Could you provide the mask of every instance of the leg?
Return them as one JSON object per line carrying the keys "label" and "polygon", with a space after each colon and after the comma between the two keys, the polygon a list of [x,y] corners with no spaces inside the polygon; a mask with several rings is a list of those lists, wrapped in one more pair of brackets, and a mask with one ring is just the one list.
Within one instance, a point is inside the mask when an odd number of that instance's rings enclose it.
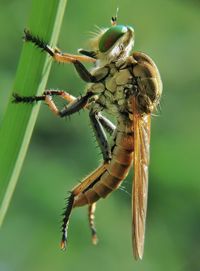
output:
{"label": "leg", "polygon": [[63,214],[64,218],[63,217],[63,222],[61,228],[62,236],[61,240],[61,244],[60,245],[62,250],[65,250],[67,241],[67,231],[69,223],[69,217],[70,217],[73,206],[74,200],[74,195],[72,192],[67,201],[67,206]]}
{"label": "leg", "polygon": [[[61,242],[61,249],[65,250],[67,243],[67,231],[70,217],[72,209],[75,207],[84,206],[82,205],[87,205],[88,203],[88,199],[84,197],[84,192],[94,185],[100,176],[107,170],[108,164],[104,163],[106,164],[104,164],[100,166],[90,174],[79,184],[73,188],[69,197],[67,201],[66,207],[64,212],[63,215],[64,216],[62,222],[63,222],[61,228],[62,235]],[[93,203],[89,204],[91,207],[91,211],[89,208],[89,219],[90,227],[93,232],[92,234],[93,238],[93,243],[95,243],[95,239],[98,240],[95,237],[94,218],[94,210],[95,206],[92,205],[94,204],[94,199],[90,199]],[[100,196],[96,199],[97,201],[100,197]]]}
{"label": "leg", "polygon": [[90,113],[90,117],[92,125],[97,141],[99,144],[100,148],[102,152],[104,161],[107,162],[111,160],[111,152],[107,139],[106,135],[102,126],[99,120],[98,113],[94,112],[91,109]]}
{"label": "leg", "polygon": [[86,56],[96,59],[96,52],[94,51],[89,51],[82,49],[78,49],[78,52]]}
{"label": "leg", "polygon": [[[47,90],[40,96],[20,96],[16,93],[13,94],[13,102],[16,103],[32,103],[40,101],[45,101],[46,96],[48,95],[52,97],[54,96],[58,96],[69,102],[69,103],[74,102],[75,102],[76,99],[77,98],[64,91],[60,90]],[[98,117],[101,124],[110,135],[112,135],[114,132],[116,128],[114,124],[109,120],[105,117],[98,113]]]}
{"label": "leg", "polygon": [[16,93],[13,93],[13,103],[31,103],[29,104],[40,101],[45,101],[46,96],[59,96],[64,99],[68,101],[70,104],[70,102],[74,102],[76,99],[77,98],[64,91],[60,90],[47,90],[40,96],[21,96]]}
{"label": "leg", "polygon": [[77,99],[66,107],[59,111],[58,114],[61,118],[62,117],[68,116],[74,113],[79,111],[80,110],[85,107],[89,99],[93,94],[91,92],[87,92],[89,93],[86,93],[86,95],[78,97]]}
{"label": "leg", "polygon": [[99,113],[98,116],[100,122],[107,132],[111,135],[113,134],[116,128],[116,127],[110,120],[103,116]]}
{"label": "leg", "polygon": [[[25,96],[20,96],[17,94],[13,94],[14,99],[13,102],[16,103],[32,103],[40,101],[44,101],[49,107],[52,112],[56,115],[61,117],[68,116],[78,111],[86,106],[88,99],[92,96],[91,92],[86,93],[86,95],[76,98],[66,92],[62,91],[48,90],[50,91],[45,91],[43,95],[39,96],[31,96],[23,97]],[[68,106],[63,108],[64,109],[59,110],[55,104],[52,99],[52,96],[56,96],[55,95],[59,96],[64,99],[70,102],[71,102]]]}
{"label": "leg", "polygon": [[93,203],[89,205],[88,208],[88,213],[89,223],[91,231],[92,237],[92,242],[95,246],[97,244],[98,240],[97,236],[96,231],[94,220],[95,216],[94,215],[96,207],[96,203]]}
{"label": "leg", "polygon": [[49,54],[56,62],[63,63],[70,63],[74,64],[75,68],[82,79],[87,82],[97,82],[97,80],[84,66],[80,61],[90,62],[94,62],[97,60],[94,58],[86,56],[74,55],[61,52],[60,50],[56,48],[54,49],[49,46],[45,41],[36,36],[33,36],[28,30],[24,30],[25,35],[23,39],[27,42],[31,42],[41,49]]}

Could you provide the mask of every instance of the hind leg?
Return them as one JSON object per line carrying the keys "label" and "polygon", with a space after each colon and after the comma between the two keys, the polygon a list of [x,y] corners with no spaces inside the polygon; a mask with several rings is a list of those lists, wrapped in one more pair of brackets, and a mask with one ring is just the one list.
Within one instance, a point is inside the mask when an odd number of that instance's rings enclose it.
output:
{"label": "hind leg", "polygon": [[97,242],[96,233],[96,231],[94,225],[94,214],[95,208],[93,204],[101,197],[94,192],[94,193],[89,196],[86,191],[88,191],[101,176],[106,170],[108,166],[108,164],[104,164],[100,166],[90,174],[79,184],[73,188],[69,197],[67,203],[65,210],[63,214],[63,221],[61,229],[62,234],[61,245],[61,249],[65,249],[67,244],[67,231],[69,223],[69,219],[73,208],[76,207],[87,205],[89,205],[89,222],[92,233],[92,240],[94,244],[95,242],[95,238]]}
{"label": "hind leg", "polygon": [[96,245],[98,241],[96,229],[94,221],[95,217],[94,213],[95,213],[96,206],[96,202],[91,204],[88,207],[88,213],[89,223],[91,231],[92,237],[92,242],[95,246]]}

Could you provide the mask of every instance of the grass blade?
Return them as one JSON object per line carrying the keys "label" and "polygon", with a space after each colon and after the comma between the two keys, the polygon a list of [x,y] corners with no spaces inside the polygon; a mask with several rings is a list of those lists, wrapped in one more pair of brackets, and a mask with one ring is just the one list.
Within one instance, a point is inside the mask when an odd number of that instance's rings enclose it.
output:
{"label": "grass blade", "polygon": [[[39,105],[29,106],[23,105],[19,106],[11,103],[12,98],[11,97],[13,90],[10,94],[9,102],[0,127],[0,225],[2,224],[15,188],[17,181],[25,156],[37,116],[39,109]],[[51,59],[45,54],[40,53],[31,43],[24,43],[14,86],[14,92],[18,92],[22,95],[39,95],[44,91],[51,65]],[[59,33],[66,5],[67,0],[62,0],[58,1],[52,0],[34,0],[32,6],[30,18],[27,28],[31,30],[32,33],[37,35],[47,41],[54,47],[57,42]]]}

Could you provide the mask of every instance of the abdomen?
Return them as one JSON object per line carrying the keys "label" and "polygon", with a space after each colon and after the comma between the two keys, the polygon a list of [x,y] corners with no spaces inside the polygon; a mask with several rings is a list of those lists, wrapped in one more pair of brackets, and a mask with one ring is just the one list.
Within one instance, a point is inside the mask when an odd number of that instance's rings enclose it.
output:
{"label": "abdomen", "polygon": [[[87,187],[85,187],[80,192],[81,185],[86,179],[78,186],[76,188],[79,193],[75,194],[74,207],[78,206],[82,206],[87,204],[91,204],[95,202],[100,198],[104,198],[119,187],[121,183],[126,177],[129,171],[130,167],[132,163],[134,147],[133,140],[133,131],[130,131],[130,128],[126,129],[125,128],[125,132],[118,131],[116,135],[112,149],[112,158],[110,162],[107,166],[105,170],[99,174],[96,178],[89,182]],[[87,177],[89,180],[90,176]]]}

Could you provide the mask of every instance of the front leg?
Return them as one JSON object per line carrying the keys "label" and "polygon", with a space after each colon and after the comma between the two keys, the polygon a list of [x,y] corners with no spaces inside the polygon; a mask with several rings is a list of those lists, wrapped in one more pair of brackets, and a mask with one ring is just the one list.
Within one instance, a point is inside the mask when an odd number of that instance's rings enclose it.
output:
{"label": "front leg", "polygon": [[72,63],[74,66],[79,75],[84,81],[93,83],[97,82],[97,78],[90,73],[80,61],[89,62],[95,62],[96,60],[97,59],[91,57],[85,56],[75,55],[61,52],[58,48],[52,49],[45,41],[41,39],[37,36],[34,36],[30,31],[26,30],[24,30],[25,35],[23,39],[27,42],[31,42],[39,48],[48,53],[56,62],[63,63]]}

